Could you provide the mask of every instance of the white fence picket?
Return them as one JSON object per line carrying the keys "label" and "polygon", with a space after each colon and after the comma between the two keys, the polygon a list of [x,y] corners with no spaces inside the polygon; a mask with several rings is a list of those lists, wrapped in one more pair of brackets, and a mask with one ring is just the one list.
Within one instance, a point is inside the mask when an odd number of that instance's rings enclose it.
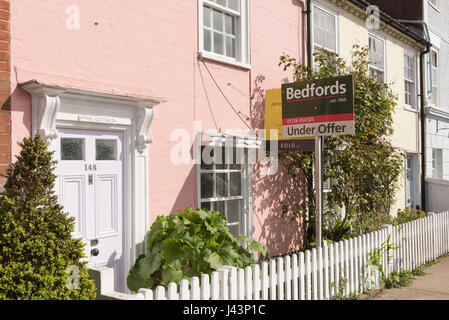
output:
{"label": "white fence picket", "polygon": [[318,283],[317,260],[317,250],[318,249],[314,248],[312,250],[312,262],[311,260],[312,268],[312,300],[318,300]]}
{"label": "white fence picket", "polygon": [[255,279],[253,277],[252,270],[254,270],[249,266],[245,268],[245,297],[244,299],[248,300],[252,300],[253,298],[253,283],[255,283]]}
{"label": "white fence picket", "polygon": [[220,291],[219,289],[220,295],[220,300],[229,300],[229,290],[228,286],[229,276],[229,270],[225,268],[221,268],[218,270],[220,277]]}
{"label": "white fence picket", "polygon": [[179,295],[177,291],[177,287],[176,283],[173,283],[173,282],[168,285],[167,299],[170,300],[179,300]]}
{"label": "white fence picket", "polygon": [[284,272],[283,259],[281,258],[279,258],[276,260],[277,264],[277,269],[276,273],[277,283],[277,293],[276,300],[284,300]]}
{"label": "white fence picket", "polygon": [[292,298],[292,283],[291,281],[292,277],[291,258],[288,254],[284,259],[284,278],[285,296],[285,300],[291,300]]}
{"label": "white fence picket", "polygon": [[269,271],[269,275],[270,283],[269,281],[270,291],[270,300],[276,300],[277,296],[276,295],[277,276],[276,278],[276,261],[275,259],[271,259],[270,262],[269,267],[270,265]]}
{"label": "white fence picket", "polygon": [[190,300],[199,300],[200,298],[200,293],[199,278],[195,276],[196,277],[192,277],[191,282],[191,293]]}
{"label": "white fence picket", "polygon": [[219,272],[215,271],[211,273],[211,300],[219,300],[220,298],[220,276]]}
{"label": "white fence picket", "polygon": [[322,247],[318,247],[316,251],[317,257],[317,299],[319,300],[323,300],[324,298],[323,290],[324,286],[323,281],[323,251]]}
{"label": "white fence picket", "polygon": [[324,290],[322,294],[321,295],[321,300],[323,299],[328,300],[329,298],[329,268],[329,248],[326,241],[324,241],[323,244],[323,286],[324,286],[323,290]]}
{"label": "white fence picket", "polygon": [[353,238],[352,238],[348,240],[349,248],[349,280],[349,290],[350,294],[351,294],[355,292],[354,285],[355,284],[354,277],[354,243]]}
{"label": "white fence picket", "polygon": [[138,293],[143,295],[145,301],[146,300],[153,300],[153,291],[148,289],[143,288],[138,290]]}
{"label": "white fence picket", "polygon": [[306,300],[312,300],[312,269],[311,258],[311,254],[310,250],[307,250],[305,256],[305,284],[306,296]]}
{"label": "white fence picket", "polygon": [[300,251],[299,258],[299,300],[305,300],[306,298],[306,281],[305,274],[306,270],[304,253]]}
{"label": "white fence picket", "polygon": [[254,278],[253,287],[253,296],[255,300],[259,300],[260,299],[261,285],[261,281],[260,266],[257,264],[256,263],[253,267],[253,280]]}
{"label": "white fence picket", "polygon": [[292,299],[295,300],[299,300],[299,279],[298,256],[295,254],[293,254],[292,257]]}
{"label": "white fence picket", "polygon": [[200,299],[203,300],[209,300],[211,297],[211,287],[209,279],[209,276],[206,274],[202,274],[201,277],[201,293],[200,291],[201,296]]}
{"label": "white fence picket", "polygon": [[181,280],[180,287],[179,299],[182,300],[190,300],[189,284],[187,280]]}
{"label": "white fence picket", "polygon": [[231,267],[230,269],[229,267],[229,299],[232,300],[237,300],[238,285],[237,276],[237,270],[235,267]]}
{"label": "white fence picket", "polygon": [[335,244],[334,242],[334,273],[335,271],[334,278],[333,286],[334,288],[334,294],[331,296],[333,296],[339,292],[340,269],[340,262],[341,264],[340,255],[340,243],[336,242]]}
{"label": "white fence picket", "polygon": [[237,300],[245,300],[245,270],[239,268],[237,271],[237,278],[238,282],[237,291]]}
{"label": "white fence picket", "polygon": [[165,287],[161,286],[157,286],[155,294],[155,300],[166,300],[165,291]]}
{"label": "white fence picket", "polygon": [[329,290],[327,299],[330,299],[335,293],[335,288],[333,284],[334,284],[335,280],[335,264],[334,249],[334,245],[330,244],[328,248],[329,252],[328,254],[329,258],[329,283],[328,290]]}
{"label": "white fence picket", "polygon": [[263,263],[262,261],[262,287],[261,285],[262,293],[262,300],[268,300],[269,298],[269,290],[268,292],[269,286],[269,279],[268,268],[268,264],[265,260]]}
{"label": "white fence picket", "polygon": [[349,242],[346,238],[343,242],[344,246],[344,276],[346,285],[345,288],[345,295],[348,296],[349,296],[350,292],[350,284],[349,282],[350,278],[349,271],[350,273],[349,266]]}

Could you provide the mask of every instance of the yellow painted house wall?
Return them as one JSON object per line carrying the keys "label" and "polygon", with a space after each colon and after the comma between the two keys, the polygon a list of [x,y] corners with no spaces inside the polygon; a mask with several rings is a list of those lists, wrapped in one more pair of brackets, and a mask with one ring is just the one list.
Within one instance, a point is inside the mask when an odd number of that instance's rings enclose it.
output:
{"label": "yellow painted house wall", "polygon": [[[337,50],[339,55],[347,61],[351,60],[351,53],[353,45],[357,43],[363,46],[368,46],[369,32],[385,40],[385,72],[386,82],[391,84],[393,91],[398,98],[393,118],[394,122],[393,126],[394,132],[391,138],[394,146],[400,148],[404,153],[404,168],[402,176],[399,178],[400,185],[396,195],[396,201],[391,210],[391,214],[395,215],[398,209],[402,209],[406,207],[406,193],[405,184],[406,178],[405,171],[406,173],[405,153],[420,153],[420,136],[419,113],[405,108],[404,83],[404,50],[415,53],[417,58],[415,66],[418,68],[419,64],[418,60],[420,49],[419,47],[412,48],[404,42],[389,34],[381,30],[368,30],[363,19],[354,15],[346,10],[327,1],[318,1],[314,0],[313,4],[337,14],[337,23],[338,27],[337,36]],[[419,174],[415,182],[419,184]],[[416,73],[416,80],[418,80],[418,73]],[[415,88],[419,93],[419,87]]]}

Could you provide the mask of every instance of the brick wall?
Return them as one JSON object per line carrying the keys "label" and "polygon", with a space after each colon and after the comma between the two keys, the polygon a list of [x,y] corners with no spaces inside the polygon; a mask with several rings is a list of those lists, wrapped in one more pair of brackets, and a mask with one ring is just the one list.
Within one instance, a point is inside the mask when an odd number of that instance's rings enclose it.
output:
{"label": "brick wall", "polygon": [[[10,99],[11,94],[10,75],[10,4],[9,0],[0,0],[0,172],[4,173],[11,160],[11,110]],[[0,189],[3,189],[4,178],[0,177]]]}

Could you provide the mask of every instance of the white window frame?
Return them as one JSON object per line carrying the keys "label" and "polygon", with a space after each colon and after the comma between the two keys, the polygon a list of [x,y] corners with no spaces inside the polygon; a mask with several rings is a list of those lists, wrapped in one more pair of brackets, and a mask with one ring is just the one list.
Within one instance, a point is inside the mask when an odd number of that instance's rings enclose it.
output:
{"label": "white window frame", "polygon": [[[414,64],[413,67],[414,68],[413,73],[414,79],[407,79],[405,76],[405,71],[404,74],[404,103],[405,109],[412,111],[418,111],[418,92],[417,79],[418,75],[417,70],[417,56],[416,52],[413,52],[408,50],[404,50],[404,56],[409,56],[412,60]],[[413,97],[414,105],[411,105],[406,103],[405,94],[406,89],[405,83],[408,82],[415,84],[414,85],[414,92]],[[405,69],[405,62],[404,64],[404,71]]]}
{"label": "white window frame", "polygon": [[[317,47],[328,52],[334,53],[338,55],[339,53],[340,46],[339,45],[339,15],[338,11],[331,9],[328,7],[320,3],[313,3],[312,7],[311,20],[312,18],[311,29],[311,36],[312,34],[311,41],[312,42],[311,47],[313,48],[313,52],[315,52],[315,48]],[[316,9],[317,9],[321,10],[330,15],[335,17],[335,51],[329,49],[318,45],[315,42],[314,33],[315,35],[314,28],[315,30],[314,21],[314,13]],[[312,57],[313,61],[313,66],[316,67],[315,62],[315,61]]]}
{"label": "white window frame", "polygon": [[387,83],[387,76],[386,69],[387,71],[386,56],[387,51],[386,44],[386,38],[383,36],[381,36],[372,32],[371,31],[368,35],[368,46],[369,44],[369,38],[372,37],[378,40],[383,42],[383,69],[373,66],[369,61],[369,70],[370,72],[372,68],[375,71],[384,73],[383,74],[383,83]]}
{"label": "white window frame", "polygon": [[[198,0],[199,3],[198,8],[198,34],[199,54],[203,57],[207,59],[232,65],[247,69],[251,69],[250,60],[249,21],[249,0],[240,0],[241,8],[240,13],[208,0]],[[204,40],[203,9],[205,5],[213,9],[216,9],[234,16],[238,16],[239,22],[236,22],[236,43],[235,41],[236,58],[234,58],[204,50]]]}
{"label": "white window frame", "polygon": [[[436,107],[440,107],[440,75],[439,71],[440,61],[439,50],[433,49],[431,50],[430,61],[430,67],[431,75],[430,73],[431,85],[431,95],[430,100],[432,105]],[[434,65],[434,62],[433,55],[435,52],[437,59],[437,65],[435,69]],[[437,88],[438,92],[437,93],[436,100],[434,100],[434,88]],[[435,85],[433,77],[434,72],[435,74],[436,72],[436,85]]]}
{"label": "white window frame", "polygon": [[432,151],[432,177],[436,179],[443,179],[443,150],[438,148],[433,148]]}
{"label": "white window frame", "polygon": [[[211,169],[205,169],[201,168],[202,160],[198,161],[197,168],[197,181],[198,207],[202,209],[202,202],[212,202],[225,201],[225,209],[227,205],[227,201],[238,200],[243,200],[238,223],[228,223],[228,226],[239,225],[239,233],[249,238],[252,238],[252,167],[248,162],[248,155],[249,149],[244,148],[245,154],[245,162],[242,166],[242,169],[232,169],[227,164],[225,169],[216,169],[216,163],[212,164],[213,168]],[[219,197],[203,198],[201,192],[201,174],[206,173],[214,173],[213,177],[213,186],[214,190],[212,194],[216,195],[216,174],[221,173],[231,175],[229,174],[235,172],[241,172],[242,174],[241,196],[233,196]],[[204,145],[198,149],[200,157],[202,153],[201,149]],[[216,146],[219,148],[224,148],[225,144],[221,146]],[[236,155],[234,145],[234,156]]]}

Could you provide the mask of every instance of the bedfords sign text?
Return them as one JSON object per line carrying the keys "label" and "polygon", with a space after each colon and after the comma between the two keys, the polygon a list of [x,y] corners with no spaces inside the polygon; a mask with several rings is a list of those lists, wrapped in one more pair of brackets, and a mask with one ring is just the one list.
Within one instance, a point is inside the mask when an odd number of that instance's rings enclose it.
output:
{"label": "bedfords sign text", "polygon": [[305,137],[354,134],[354,90],[353,77],[349,75],[331,78],[320,79],[312,81],[298,82],[286,84],[282,85],[282,134],[284,139]]}

